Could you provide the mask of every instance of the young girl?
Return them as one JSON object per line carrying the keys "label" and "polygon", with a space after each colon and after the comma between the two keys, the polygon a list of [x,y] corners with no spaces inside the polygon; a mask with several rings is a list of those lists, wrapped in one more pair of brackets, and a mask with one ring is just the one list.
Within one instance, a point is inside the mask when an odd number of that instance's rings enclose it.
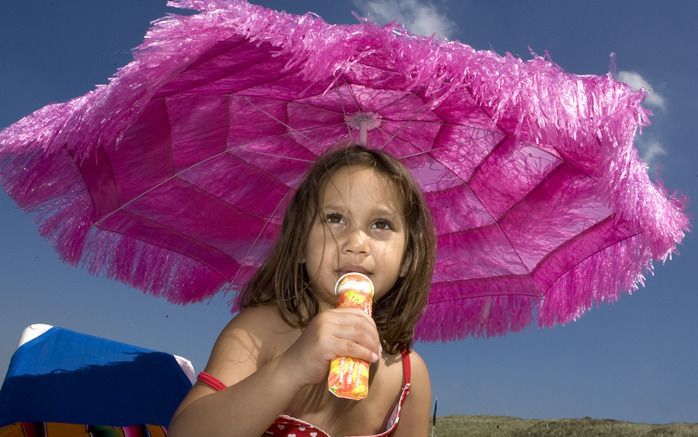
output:
{"label": "young girl", "polygon": [[[281,235],[269,257],[241,293],[241,312],[226,326],[214,345],[207,367],[175,413],[169,429],[171,436],[317,436],[336,435],[427,436],[431,391],[426,364],[411,348],[414,327],[426,306],[435,255],[435,238],[430,216],[419,189],[407,170],[397,161],[384,153],[356,145],[326,154],[317,161],[297,191],[285,215]],[[336,398],[328,391],[326,382],[330,360],[343,355],[371,362],[369,394],[360,401]],[[374,281],[373,319],[359,310],[335,308],[334,285],[339,276],[350,271],[365,273]]]}

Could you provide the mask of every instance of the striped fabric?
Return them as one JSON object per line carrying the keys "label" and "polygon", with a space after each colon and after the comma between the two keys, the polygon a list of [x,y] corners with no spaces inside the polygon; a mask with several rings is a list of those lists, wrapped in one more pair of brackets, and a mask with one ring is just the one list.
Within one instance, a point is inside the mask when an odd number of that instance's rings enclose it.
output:
{"label": "striped fabric", "polygon": [[17,422],[0,428],[0,437],[114,437],[167,437],[167,431],[166,427],[158,425],[105,426],[80,424],[72,424],[52,422]]}

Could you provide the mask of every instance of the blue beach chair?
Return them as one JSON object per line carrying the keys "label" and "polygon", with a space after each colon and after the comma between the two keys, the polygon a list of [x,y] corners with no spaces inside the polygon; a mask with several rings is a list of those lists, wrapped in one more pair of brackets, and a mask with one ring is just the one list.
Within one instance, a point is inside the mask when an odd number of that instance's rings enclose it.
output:
{"label": "blue beach chair", "polygon": [[48,325],[31,325],[23,333],[18,347],[11,359],[6,377],[0,390],[0,436],[107,435],[147,436],[166,435],[166,427],[179,403],[191,388],[194,378],[194,370],[189,360],[169,354],[84,334]]}

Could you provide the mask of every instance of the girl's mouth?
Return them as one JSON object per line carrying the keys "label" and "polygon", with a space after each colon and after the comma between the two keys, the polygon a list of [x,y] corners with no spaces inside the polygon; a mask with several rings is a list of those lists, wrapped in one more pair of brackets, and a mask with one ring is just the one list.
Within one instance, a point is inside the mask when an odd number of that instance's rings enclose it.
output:
{"label": "girl's mouth", "polygon": [[370,276],[372,275],[372,273],[366,269],[360,266],[356,266],[350,265],[352,266],[346,266],[341,268],[336,271],[337,272],[339,276],[343,275],[347,273],[361,273],[365,275]]}

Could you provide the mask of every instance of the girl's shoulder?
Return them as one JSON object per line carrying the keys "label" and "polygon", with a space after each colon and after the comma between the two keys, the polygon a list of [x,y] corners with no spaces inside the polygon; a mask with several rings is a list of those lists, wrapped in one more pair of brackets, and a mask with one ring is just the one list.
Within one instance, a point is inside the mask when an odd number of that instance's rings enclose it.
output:
{"label": "girl's shoulder", "polygon": [[377,370],[382,372],[384,378],[387,379],[392,387],[401,386],[408,382],[412,385],[416,382],[420,383],[429,379],[427,367],[421,356],[414,350],[409,350],[406,355],[401,352],[390,354],[384,353]]}
{"label": "girl's shoulder", "polygon": [[228,329],[243,328],[255,331],[264,331],[267,329],[282,329],[288,326],[283,319],[279,310],[275,305],[258,305],[244,308],[230,321],[224,330]]}
{"label": "girl's shoulder", "polygon": [[242,331],[247,332],[261,339],[265,339],[283,333],[291,331],[294,329],[284,320],[278,308],[274,305],[260,305],[248,307],[243,309],[234,317],[230,320],[220,335],[226,335],[230,333]]}
{"label": "girl's shoulder", "polygon": [[300,334],[300,330],[289,325],[283,318],[278,308],[274,305],[259,305],[242,309],[240,313],[235,316],[222,331],[221,335],[245,333],[254,339],[261,349],[261,352],[267,352],[267,348],[276,348],[278,343],[293,342]]}
{"label": "girl's shoulder", "polygon": [[205,371],[214,375],[220,375],[222,381],[227,385],[231,385],[237,382],[241,376],[247,376],[273,358],[279,349],[292,343],[299,335],[298,331],[286,323],[275,306],[255,306],[244,309],[227,324],[217,338]]}

